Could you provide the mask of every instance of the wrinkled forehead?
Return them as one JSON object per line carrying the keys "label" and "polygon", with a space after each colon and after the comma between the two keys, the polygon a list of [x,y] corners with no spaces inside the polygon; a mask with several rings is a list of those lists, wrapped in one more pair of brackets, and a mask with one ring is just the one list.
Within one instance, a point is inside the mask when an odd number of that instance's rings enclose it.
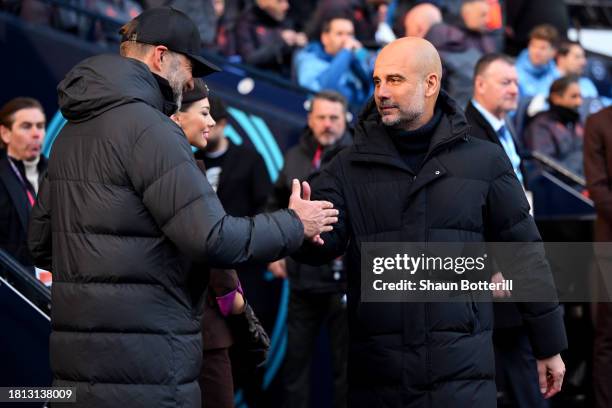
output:
{"label": "wrinkled forehead", "polygon": [[373,78],[383,79],[392,76],[400,76],[407,79],[416,78],[423,78],[432,70],[429,70],[420,62],[413,58],[402,56],[397,56],[391,55],[389,58],[377,59],[374,69]]}
{"label": "wrinkled forehead", "polygon": [[414,65],[407,56],[402,53],[384,52],[384,51],[380,53],[375,62],[374,72],[374,76],[384,76],[392,74],[401,74],[405,76],[414,71]]}

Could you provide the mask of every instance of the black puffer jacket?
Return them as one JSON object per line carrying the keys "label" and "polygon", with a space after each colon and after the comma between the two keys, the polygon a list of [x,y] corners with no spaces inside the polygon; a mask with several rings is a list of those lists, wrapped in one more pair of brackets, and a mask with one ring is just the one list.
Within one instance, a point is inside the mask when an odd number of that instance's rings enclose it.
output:
{"label": "black puffer jacket", "polygon": [[103,407],[200,407],[200,392],[197,381],[202,351],[199,312],[203,289],[191,283],[202,280],[190,274],[190,258],[216,266],[226,266],[254,261],[267,262],[284,256],[302,243],[304,229],[298,218],[288,210],[252,218],[235,218],[227,216],[205,177],[197,166],[184,133],[161,111],[164,103],[158,84],[146,66],[137,60],[108,55],[89,58],[73,68],[58,87],[61,111],[69,122],[58,137],[52,150],[47,179],[43,183],[32,217],[29,246],[38,265],[53,271],[52,304],[51,364],[57,386],[77,386],[77,407]]}
{"label": "black puffer jacket", "polygon": [[[383,126],[374,104],[370,102],[361,117],[355,133],[355,144],[341,152],[313,183],[314,197],[331,201],[341,213],[332,233],[324,234],[325,247],[304,247],[297,259],[312,263],[324,262],[346,251],[345,261],[348,267],[348,308],[351,339],[348,370],[350,407],[409,407],[413,408],[466,407],[495,407],[494,357],[491,338],[492,312],[490,303],[362,303],[360,297],[360,279],[361,246],[363,242],[429,242],[536,241],[540,238],[521,187],[503,150],[494,144],[469,137],[469,127],[455,102],[442,93],[438,104],[444,115],[435,130],[421,170],[415,176],[402,159]],[[559,307],[556,303],[523,303],[519,305],[536,355],[539,359],[557,354],[566,347],[566,337]],[[506,255],[500,262],[511,278],[522,279],[525,273],[537,273],[538,279],[550,280],[550,272],[541,252],[518,253],[510,259]],[[524,269],[527,262],[541,266],[537,271]]]}

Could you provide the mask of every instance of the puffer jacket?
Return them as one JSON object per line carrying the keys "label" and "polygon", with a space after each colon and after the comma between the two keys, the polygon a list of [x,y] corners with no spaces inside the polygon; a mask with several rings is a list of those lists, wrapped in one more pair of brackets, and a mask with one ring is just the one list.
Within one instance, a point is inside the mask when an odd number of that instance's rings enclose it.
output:
{"label": "puffer jacket", "polygon": [[[437,105],[443,114],[441,121],[435,129],[421,169],[415,175],[402,159],[382,123],[373,101],[367,105],[356,128],[354,145],[340,152],[313,183],[313,198],[330,200],[341,213],[332,233],[323,234],[324,247],[305,245],[295,257],[300,261],[315,264],[328,261],[344,252],[347,267],[350,340],[348,370],[350,407],[436,408],[443,407],[496,407],[494,356],[491,336],[492,324],[492,303],[478,303],[467,299],[451,303],[419,303],[361,302],[361,244],[368,242],[484,242],[540,241],[540,237],[521,186],[503,149],[492,143],[470,137],[470,130],[463,114],[454,102],[442,92]],[[567,347],[567,342],[561,313],[557,302],[542,303],[522,303],[518,305],[537,358],[551,357]],[[551,275],[543,253],[530,247],[529,251],[494,255],[505,275],[518,281],[536,277],[550,283]]]}
{"label": "puffer jacket", "polygon": [[200,408],[200,394],[197,379],[200,370],[202,347],[199,315],[203,294],[202,277],[190,273],[191,260],[221,267],[252,262],[267,262],[285,256],[302,243],[303,225],[291,210],[248,218],[234,218],[226,215],[214,192],[197,166],[186,138],[180,128],[163,113],[164,101],[160,87],[146,65],[137,60],[113,55],[102,55],[85,60],[72,69],[58,87],[60,108],[68,123],[61,132],[52,148],[47,179],[43,181],[30,226],[29,247],[37,265],[53,272],[50,356],[55,386],[76,386],[77,402],[70,407],[181,407]]}

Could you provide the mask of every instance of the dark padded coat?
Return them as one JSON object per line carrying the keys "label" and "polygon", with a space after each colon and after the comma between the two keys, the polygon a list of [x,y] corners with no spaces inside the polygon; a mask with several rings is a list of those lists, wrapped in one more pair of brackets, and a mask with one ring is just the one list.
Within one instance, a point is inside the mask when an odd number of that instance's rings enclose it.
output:
{"label": "dark padded coat", "polygon": [[[344,252],[348,271],[348,304],[350,339],[348,374],[350,407],[436,408],[443,407],[495,407],[494,357],[491,337],[492,313],[491,303],[366,303],[360,301],[360,279],[361,246],[362,242],[396,242],[539,241],[540,237],[521,187],[504,152],[499,146],[469,136],[470,130],[462,113],[451,99],[442,93],[438,104],[444,115],[435,130],[421,170],[415,175],[405,164],[380,121],[380,117],[372,101],[365,109],[356,128],[355,144],[340,153],[313,183],[313,198],[330,200],[341,213],[332,233],[324,234],[325,247],[305,246],[297,256],[302,262],[323,263]],[[561,312],[556,302],[518,304],[537,358],[554,356],[567,346]],[[510,278],[523,279],[527,273],[550,283],[550,271],[539,250],[508,255],[494,254]]]}
{"label": "dark padded coat", "polygon": [[58,87],[61,111],[69,122],[59,135],[52,149],[47,180],[43,182],[32,216],[29,246],[37,264],[53,272],[52,303],[51,365],[56,386],[76,386],[77,402],[70,407],[181,407],[200,408],[200,394],[197,379],[200,370],[202,347],[199,314],[203,291],[200,277],[190,274],[190,261],[195,260],[219,267],[254,262],[267,262],[285,256],[303,242],[303,226],[293,212],[285,210],[252,218],[236,218],[227,216],[211,187],[197,165],[184,134],[162,111],[164,103],[159,85],[145,64],[133,59],[107,55],[87,59],[72,69]]}

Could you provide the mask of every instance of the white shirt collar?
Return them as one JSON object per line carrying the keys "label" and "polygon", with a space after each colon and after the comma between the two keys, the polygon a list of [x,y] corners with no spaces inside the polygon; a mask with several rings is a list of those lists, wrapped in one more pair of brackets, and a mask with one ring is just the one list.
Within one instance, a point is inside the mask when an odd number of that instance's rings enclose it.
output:
{"label": "white shirt collar", "polygon": [[478,103],[473,98],[471,101],[474,106],[483,116],[491,126],[494,130],[497,133],[502,126],[505,126],[505,121],[496,117]]}

